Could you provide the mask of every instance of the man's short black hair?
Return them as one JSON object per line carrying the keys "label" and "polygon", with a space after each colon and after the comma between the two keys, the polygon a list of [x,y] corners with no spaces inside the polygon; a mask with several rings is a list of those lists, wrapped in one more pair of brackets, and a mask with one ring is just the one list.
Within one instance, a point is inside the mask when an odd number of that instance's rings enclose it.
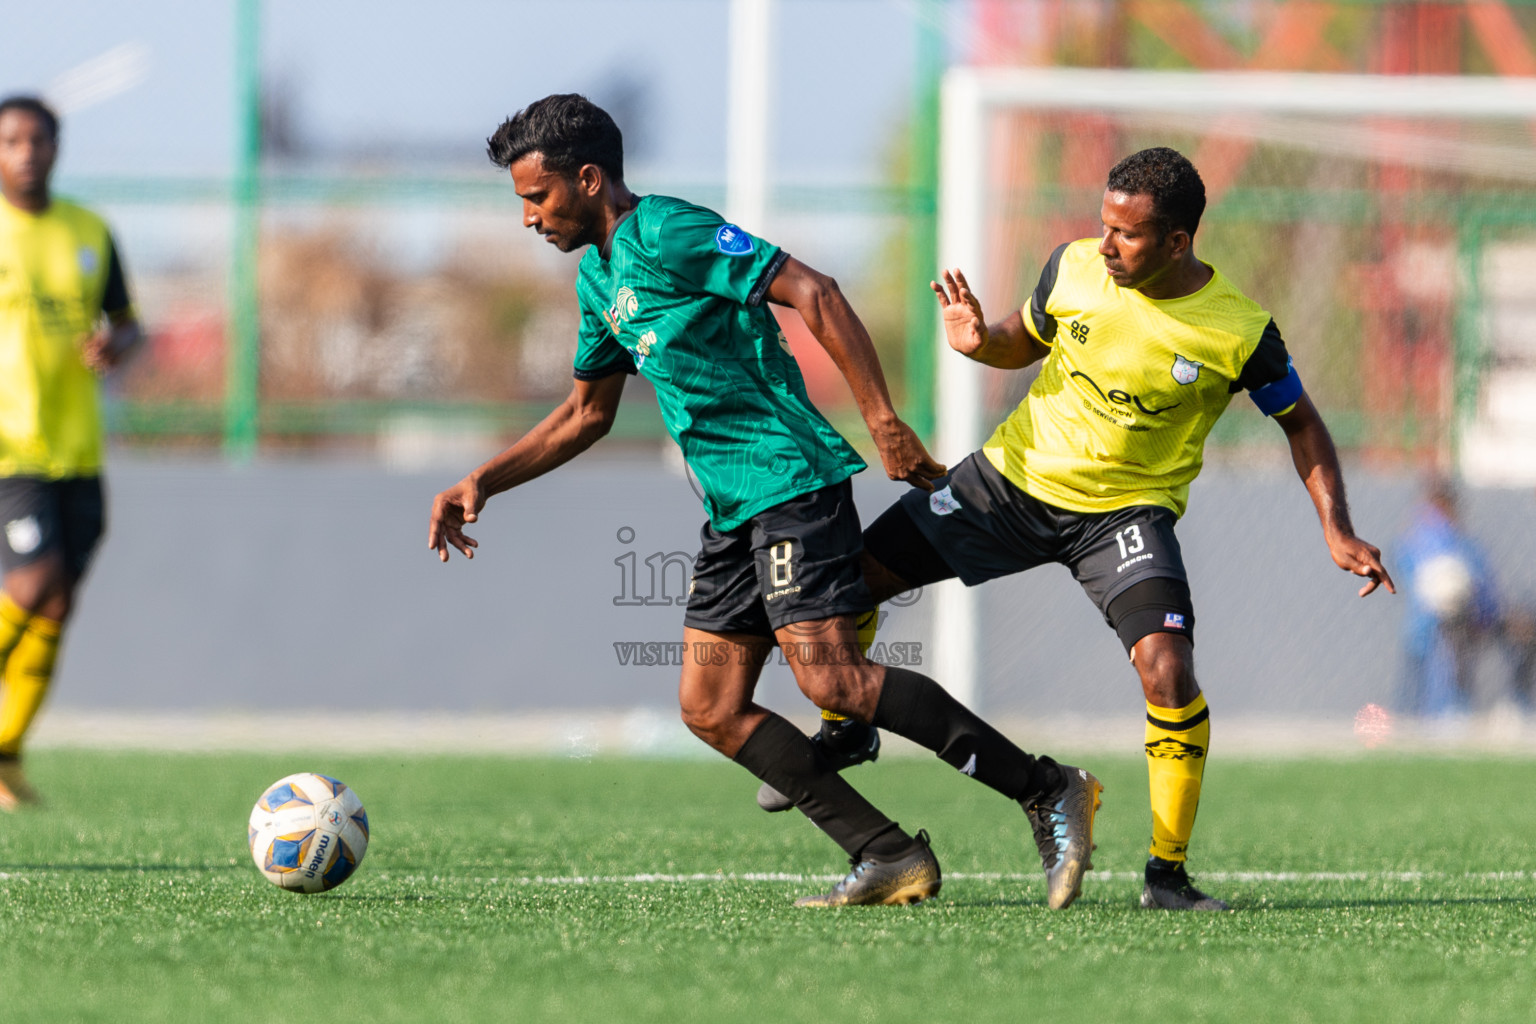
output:
{"label": "man's short black hair", "polygon": [[1205,186],[1197,170],[1182,154],[1168,147],[1157,147],[1142,150],[1121,160],[1110,172],[1106,191],[1135,195],[1147,195],[1151,197],[1160,238],[1166,238],[1171,231],[1183,229],[1193,236],[1197,229],[1206,204]]}
{"label": "man's short black hair", "polygon": [[576,174],[583,165],[592,164],[601,168],[612,180],[623,181],[623,136],[611,115],[579,94],[555,94],[534,102],[504,121],[487,141],[490,161],[504,169],[528,154],[539,152],[547,170],[569,177]]}
{"label": "man's short black hair", "polygon": [[38,97],[29,95],[13,95],[0,100],[0,115],[12,110],[25,112],[34,115],[43,121],[49,132],[51,138],[57,141],[59,133],[59,119],[54,111]]}

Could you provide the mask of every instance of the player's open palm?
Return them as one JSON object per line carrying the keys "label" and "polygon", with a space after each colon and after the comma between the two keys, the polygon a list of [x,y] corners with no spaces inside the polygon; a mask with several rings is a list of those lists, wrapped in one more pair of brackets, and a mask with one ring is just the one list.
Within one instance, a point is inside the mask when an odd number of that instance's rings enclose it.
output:
{"label": "player's open palm", "polygon": [[461,531],[466,523],[474,522],[485,501],[477,484],[467,477],[453,487],[438,494],[434,499],[429,530],[429,547],[437,552],[441,561],[445,562],[450,558],[449,547],[457,548],[466,558],[473,558],[473,551],[479,543]]}
{"label": "player's open palm", "polygon": [[988,338],[988,330],[979,301],[971,291],[963,273],[958,269],[942,271],[943,282],[929,282],[938,297],[942,310],[942,318],[947,340],[951,348],[967,356],[975,356],[985,345]]}

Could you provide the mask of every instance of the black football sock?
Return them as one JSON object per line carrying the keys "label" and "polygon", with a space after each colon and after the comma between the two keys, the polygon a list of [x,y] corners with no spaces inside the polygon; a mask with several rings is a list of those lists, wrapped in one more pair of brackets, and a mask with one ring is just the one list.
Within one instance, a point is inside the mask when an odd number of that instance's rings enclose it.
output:
{"label": "black football sock", "polygon": [[794,805],[856,861],[863,853],[882,858],[891,856],[891,850],[906,851],[915,841],[861,795],[832,768],[823,752],[785,718],[772,713],[748,738],[733,760],[791,800]]}
{"label": "black football sock", "polygon": [[904,668],[888,667],[872,724],[933,750],[941,760],[1010,798],[1028,804],[1059,790],[1066,780],[1052,758],[1030,756],[946,692],[939,684],[924,675]]}

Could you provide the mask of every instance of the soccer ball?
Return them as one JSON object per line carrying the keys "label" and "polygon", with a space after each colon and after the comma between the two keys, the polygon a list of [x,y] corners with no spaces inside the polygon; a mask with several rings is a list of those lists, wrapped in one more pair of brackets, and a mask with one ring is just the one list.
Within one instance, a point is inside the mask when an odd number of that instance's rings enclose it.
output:
{"label": "soccer ball", "polygon": [[267,788],[251,811],[248,829],[249,848],[256,866],[269,881],[286,890],[311,893],[333,889],[351,876],[364,856],[369,840],[369,819],[356,793],[338,780],[314,773],[298,773],[282,778]]}

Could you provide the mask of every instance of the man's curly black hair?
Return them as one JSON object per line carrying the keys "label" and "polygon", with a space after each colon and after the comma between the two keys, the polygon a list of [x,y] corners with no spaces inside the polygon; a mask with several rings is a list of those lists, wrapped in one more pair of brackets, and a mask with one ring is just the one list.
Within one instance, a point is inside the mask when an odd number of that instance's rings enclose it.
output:
{"label": "man's curly black hair", "polygon": [[532,103],[504,121],[487,141],[489,159],[504,170],[529,153],[541,152],[546,170],[568,177],[587,164],[599,166],[612,180],[623,181],[623,145],[621,131],[608,113],[579,94],[554,94]]}
{"label": "man's curly black hair", "polygon": [[1175,230],[1183,230],[1194,236],[1206,204],[1205,188],[1198,172],[1186,157],[1171,148],[1157,147],[1142,150],[1123,159],[1110,171],[1106,191],[1135,195],[1149,195],[1152,199],[1160,240]]}
{"label": "man's curly black hair", "polygon": [[32,114],[41,120],[53,140],[57,141],[59,136],[59,118],[51,107],[39,98],[31,95],[13,95],[0,100],[0,115],[12,110]]}

